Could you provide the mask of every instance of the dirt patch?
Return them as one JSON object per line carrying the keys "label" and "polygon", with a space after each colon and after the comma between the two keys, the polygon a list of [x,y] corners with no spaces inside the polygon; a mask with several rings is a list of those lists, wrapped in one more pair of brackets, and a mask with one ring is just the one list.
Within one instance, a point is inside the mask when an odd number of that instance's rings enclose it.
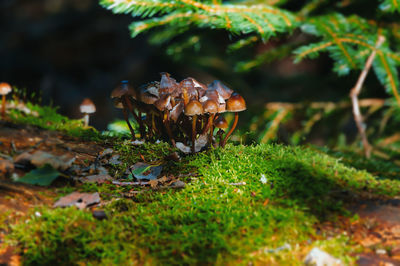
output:
{"label": "dirt patch", "polygon": [[355,255],[359,257],[357,264],[365,266],[380,265],[400,265],[400,200],[395,199],[389,200],[360,200],[355,202],[350,205],[349,209],[354,215],[357,214],[359,219],[352,221],[353,220],[342,216],[336,222],[328,222],[317,226],[317,230],[323,233],[329,237],[344,233],[348,235],[355,244],[363,248],[363,252]]}
{"label": "dirt patch", "polygon": [[55,155],[59,155],[70,154],[76,158],[76,164],[84,163],[87,160],[94,160],[99,152],[105,148],[92,141],[83,141],[77,138],[70,137],[55,131],[44,130],[33,126],[25,125],[18,125],[8,122],[0,122],[0,152],[5,155],[14,156],[23,152],[28,152],[38,150],[49,152]]}

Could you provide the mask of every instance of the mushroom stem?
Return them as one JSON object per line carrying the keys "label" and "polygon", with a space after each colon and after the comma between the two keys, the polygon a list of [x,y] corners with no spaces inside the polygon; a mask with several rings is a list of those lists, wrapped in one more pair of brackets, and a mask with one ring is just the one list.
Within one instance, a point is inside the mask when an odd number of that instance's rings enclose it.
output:
{"label": "mushroom stem", "polygon": [[209,120],[208,124],[210,129],[209,138],[210,146],[212,146],[213,138],[213,132],[214,130],[213,123],[215,115],[216,114],[211,114],[210,118],[209,116]]}
{"label": "mushroom stem", "polygon": [[236,127],[238,120],[238,112],[235,112],[235,117],[234,122],[231,128],[227,134],[226,135],[222,142],[221,144],[220,142],[220,146],[224,148],[227,141],[230,136]]}
{"label": "mushroom stem", "polygon": [[6,105],[6,95],[2,95],[2,108],[1,113],[3,120],[5,117],[5,113],[6,107],[5,109]]}
{"label": "mushroom stem", "polygon": [[[219,129],[216,134],[216,138],[219,138],[219,144],[221,144],[223,140],[223,136],[224,132],[222,129]],[[215,149],[217,147],[217,143],[215,143],[213,145]]]}
{"label": "mushroom stem", "polygon": [[123,96],[123,102],[124,100],[125,104],[139,125],[140,136],[141,138],[145,138],[145,128],[143,124],[143,122],[141,118],[141,115],[139,116],[134,112],[132,103],[131,103],[126,95]]}
{"label": "mushroom stem", "polygon": [[183,94],[184,106],[186,106],[189,102],[189,98],[188,96],[187,89],[185,88],[182,89],[183,93],[181,94]]}
{"label": "mushroom stem", "polygon": [[164,114],[164,117],[163,122],[168,134],[170,139],[173,146],[174,147],[176,147],[176,144],[174,139],[172,133],[169,123],[169,115],[168,111],[165,112],[168,112]]}
{"label": "mushroom stem", "polygon": [[157,134],[157,128],[155,123],[154,112],[151,112],[151,121],[152,131],[155,133],[153,134]]}
{"label": "mushroom stem", "polygon": [[84,119],[84,126],[87,127],[88,127],[89,123],[89,115],[90,114],[86,113],[84,115],[83,121]]}
{"label": "mushroom stem", "polygon": [[192,118],[192,153],[195,153],[195,147],[196,131],[196,127],[197,115],[194,115]]}
{"label": "mushroom stem", "polygon": [[205,119],[207,119],[205,124],[202,130],[201,135],[205,134],[208,130],[210,128],[210,124],[211,122],[212,124],[212,119],[210,123],[210,120],[210,118],[211,120],[213,115],[211,113],[208,118]]}
{"label": "mushroom stem", "polygon": [[129,121],[129,119],[127,109],[125,102],[126,101],[122,101],[123,107],[123,113],[125,121],[126,121],[132,136],[132,140],[136,140],[135,135],[135,133]]}

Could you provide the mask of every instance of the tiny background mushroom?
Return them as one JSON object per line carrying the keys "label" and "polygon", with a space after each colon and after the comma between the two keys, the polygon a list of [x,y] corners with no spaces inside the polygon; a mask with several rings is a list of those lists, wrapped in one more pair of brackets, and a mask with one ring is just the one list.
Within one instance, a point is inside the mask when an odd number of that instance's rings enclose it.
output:
{"label": "tiny background mushroom", "polygon": [[85,127],[87,127],[89,124],[89,115],[95,112],[96,112],[96,108],[94,104],[89,98],[85,98],[82,102],[80,106],[80,112],[84,114],[84,119],[83,117]]}
{"label": "tiny background mushroom", "polygon": [[5,118],[6,104],[6,95],[10,93],[12,91],[12,87],[7,83],[3,82],[4,83],[0,83],[0,94],[2,97],[2,104],[1,115],[3,119]]}
{"label": "tiny background mushroom", "polygon": [[226,110],[229,112],[235,112],[235,116],[233,124],[231,128],[227,134],[226,135],[222,143],[221,142],[221,147],[224,147],[228,139],[236,127],[237,126],[238,118],[238,112],[240,112],[246,110],[246,105],[245,101],[242,96],[236,93],[233,93],[231,97],[228,100],[226,104]]}

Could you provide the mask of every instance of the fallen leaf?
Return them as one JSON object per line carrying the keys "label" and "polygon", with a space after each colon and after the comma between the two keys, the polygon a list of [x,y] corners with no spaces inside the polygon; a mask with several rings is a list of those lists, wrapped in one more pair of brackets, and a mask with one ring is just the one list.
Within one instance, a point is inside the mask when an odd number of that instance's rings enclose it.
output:
{"label": "fallen leaf", "polygon": [[131,141],[131,144],[138,146],[138,145],[142,145],[146,142],[143,140],[133,140],[135,141]]}
{"label": "fallen leaf", "polygon": [[56,207],[66,207],[75,206],[79,208],[79,209],[83,209],[91,205],[95,204],[100,203],[100,197],[98,192],[92,193],[84,193],[74,192],[70,194],[61,198],[56,202],[55,202],[53,206]]}
{"label": "fallen leaf", "polygon": [[[206,146],[208,142],[208,135],[206,134],[204,135],[200,135],[195,141],[195,152],[199,152],[202,148]],[[181,142],[176,142],[176,147],[181,151],[186,154],[192,153],[191,152],[191,146],[187,146]]]}
{"label": "fallen leaf", "polygon": [[157,178],[161,173],[163,167],[160,165],[150,165],[146,163],[140,162],[139,162],[132,166],[131,165],[131,169],[132,173],[136,179],[141,180],[145,179],[149,180],[153,180]]}
{"label": "fallen leaf", "polygon": [[37,167],[41,167],[47,164],[51,165],[54,169],[60,170],[63,171],[69,168],[75,160],[75,157],[69,154],[65,154],[61,156],[57,156],[50,153],[39,150],[31,154],[27,152],[21,154],[14,159],[16,163],[25,165],[30,163],[35,166]]}
{"label": "fallen leaf", "polygon": [[12,161],[5,159],[0,158],[0,175],[2,175],[6,176],[11,173],[12,173],[14,169],[14,165]]}
{"label": "fallen leaf", "polygon": [[148,182],[152,188],[156,188],[159,182],[156,178],[155,180],[151,180]]}
{"label": "fallen leaf", "polygon": [[61,174],[51,166],[50,165],[46,165],[42,167],[31,171],[24,176],[16,180],[18,182],[35,185],[46,186],[48,186]]}
{"label": "fallen leaf", "polygon": [[268,197],[264,202],[263,205],[264,207],[268,205],[269,201]]}

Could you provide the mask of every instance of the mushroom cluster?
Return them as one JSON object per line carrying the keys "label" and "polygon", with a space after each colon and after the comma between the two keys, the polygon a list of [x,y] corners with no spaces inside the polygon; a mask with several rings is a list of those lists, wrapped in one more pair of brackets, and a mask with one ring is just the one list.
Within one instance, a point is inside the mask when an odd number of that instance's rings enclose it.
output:
{"label": "mushroom cluster", "polygon": [[[128,118],[130,112],[138,124],[141,139],[161,139],[169,141],[176,147],[185,152],[197,152],[212,145],[224,147],[227,141],[237,125],[238,119],[238,113],[246,109],[245,101],[241,96],[217,80],[207,86],[190,77],[178,82],[167,73],[163,72],[160,80],[143,85],[136,90],[129,85],[127,81],[123,81],[117,88],[112,91],[111,96],[116,107],[122,109],[133,139],[135,140],[135,132]],[[222,114],[226,112],[235,112],[235,118],[233,124],[229,131],[224,135],[228,125]],[[214,136],[215,128],[219,129]]]}

